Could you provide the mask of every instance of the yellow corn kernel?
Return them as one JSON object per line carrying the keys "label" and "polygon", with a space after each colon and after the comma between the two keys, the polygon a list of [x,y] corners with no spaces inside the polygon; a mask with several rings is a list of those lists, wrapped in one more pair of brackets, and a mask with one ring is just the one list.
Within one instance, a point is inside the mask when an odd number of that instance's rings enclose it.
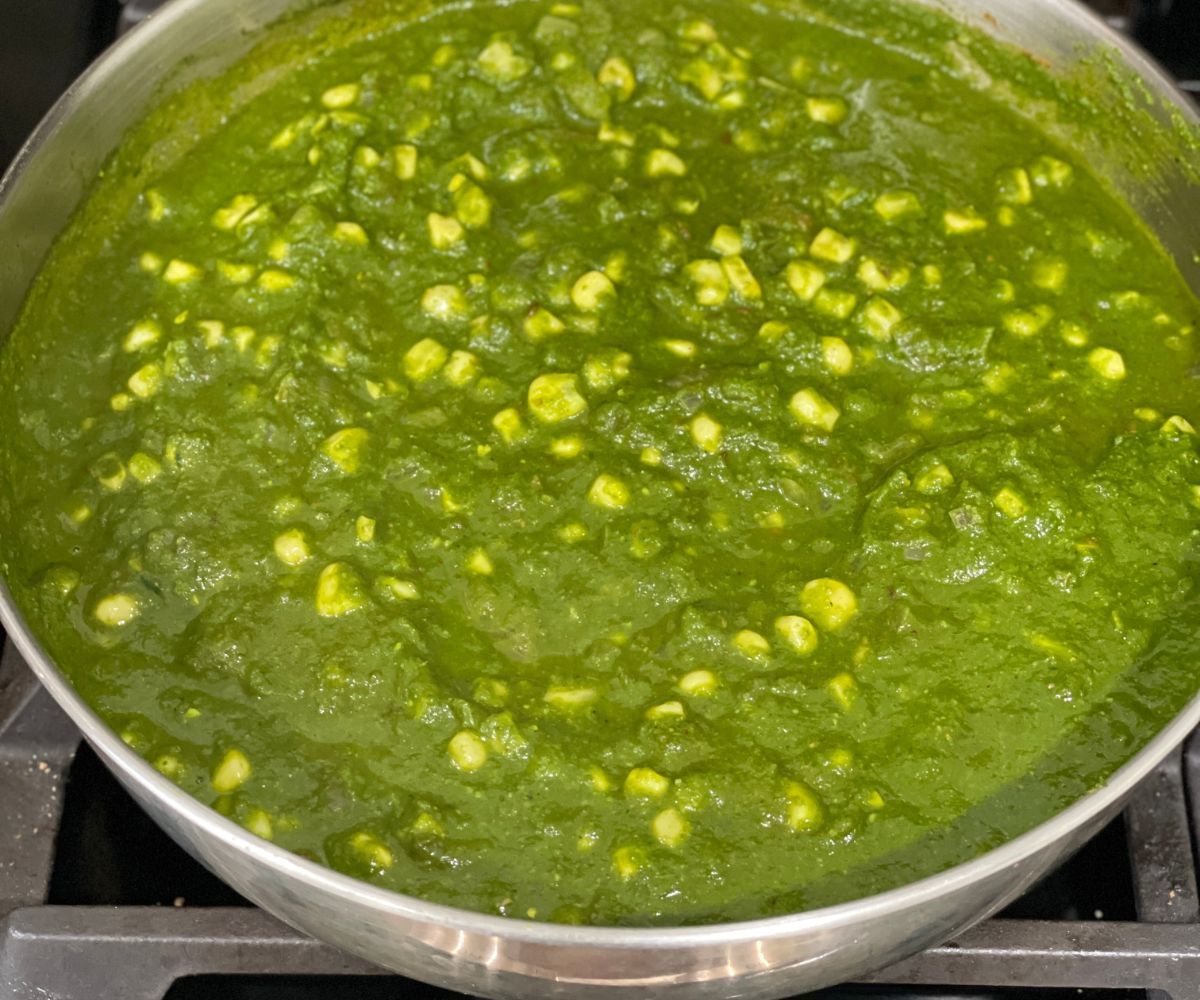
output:
{"label": "yellow corn kernel", "polygon": [[403,144],[392,147],[391,154],[394,172],[397,178],[403,180],[410,180],[415,177],[419,155],[416,147],[408,144]]}
{"label": "yellow corn kernel", "polygon": [[855,254],[857,245],[855,240],[845,236],[830,227],[824,227],[812,240],[809,247],[809,253],[815,258],[837,264],[847,263]]}
{"label": "yellow corn kernel", "polygon": [[626,60],[618,56],[607,58],[597,74],[597,80],[601,86],[614,91],[620,101],[625,101],[631,96],[636,87],[636,75]]}
{"label": "yellow corn kernel", "polygon": [[178,259],[171,259],[162,274],[163,280],[170,284],[179,285],[193,282],[201,277],[202,273],[200,268],[188,262]]}
{"label": "yellow corn kernel", "polygon": [[527,401],[531,413],[544,423],[557,423],[571,418],[585,411],[589,405],[579,391],[575,374],[566,373],[551,373],[538,376],[530,384],[527,395]]}
{"label": "yellow corn kernel", "polygon": [[834,429],[840,417],[840,410],[814,389],[803,389],[794,394],[789,401],[789,409],[795,419],[802,425],[830,432]]}
{"label": "yellow corn kernel", "polygon": [[785,276],[787,283],[793,292],[801,301],[811,302],[823,287],[827,279],[826,273],[817,265],[809,261],[800,260],[789,263],[786,269]]}
{"label": "yellow corn kernel", "polygon": [[596,506],[608,509],[622,509],[629,503],[630,494],[627,486],[620,480],[613,476],[601,473],[593,482],[589,488],[587,495],[588,501]]}
{"label": "yellow corn kernel", "polygon": [[615,288],[610,278],[603,272],[594,270],[585,273],[577,279],[570,291],[571,300],[577,308],[584,312],[593,312],[599,309],[603,302],[615,295]]}
{"label": "yellow corn kernel", "polygon": [[845,101],[839,97],[808,97],[805,103],[807,113],[811,120],[818,123],[834,125],[843,121],[847,115],[848,109]]}
{"label": "yellow corn kernel", "polygon": [[839,337],[821,337],[822,358],[826,368],[834,374],[844,376],[850,374],[854,366],[854,358],[853,353],[846,341]]}
{"label": "yellow corn kernel", "polygon": [[247,194],[238,194],[229,203],[216,211],[211,218],[212,225],[218,229],[228,231],[235,229],[238,225],[248,214],[258,206],[257,198]]}
{"label": "yellow corn kernel", "polygon": [[661,342],[663,347],[669,352],[677,357],[684,358],[690,358],[696,355],[696,345],[691,341],[679,339],[668,339]]}
{"label": "yellow corn kernel", "polygon": [[1027,505],[1021,496],[1009,487],[1005,487],[996,493],[993,499],[996,506],[1003,514],[1011,519],[1016,520],[1024,516],[1027,511]]}
{"label": "yellow corn kernel", "polygon": [[443,377],[449,384],[459,387],[466,385],[478,377],[481,370],[481,365],[476,355],[471,352],[463,350],[456,350],[451,353],[442,370]]}
{"label": "yellow corn kernel", "polygon": [[468,772],[476,771],[482,767],[487,761],[489,753],[486,745],[477,733],[472,730],[464,729],[455,734],[449,742],[447,747],[450,757],[459,769]]}
{"label": "yellow corn kernel", "polygon": [[987,228],[988,222],[971,207],[960,211],[952,210],[946,211],[943,216],[944,231],[949,235],[964,235],[978,232]]}
{"label": "yellow corn kernel", "polygon": [[915,193],[903,190],[896,190],[882,193],[875,201],[873,206],[876,213],[886,222],[892,222],[905,216],[919,214],[922,210],[921,202]]}
{"label": "yellow corn kernel", "polygon": [[373,871],[385,871],[394,865],[394,856],[391,850],[376,836],[366,831],[359,831],[352,836],[349,842],[351,847],[364,861],[368,863]]}
{"label": "yellow corn kernel", "polygon": [[259,287],[268,292],[279,292],[293,287],[296,279],[290,274],[282,270],[270,268],[265,270],[258,276],[257,283]]}
{"label": "yellow corn kernel", "polygon": [[322,617],[340,617],[355,611],[362,607],[366,602],[362,586],[355,571],[346,563],[336,562],[324,567],[318,579],[315,604],[318,615]]}
{"label": "yellow corn kernel", "polygon": [[570,435],[554,439],[549,446],[549,453],[560,459],[568,459],[576,457],[584,450],[585,445],[583,439],[575,435]]}
{"label": "yellow corn kernel", "polygon": [[501,39],[492,42],[478,54],[475,60],[485,74],[500,83],[512,82],[526,75],[533,68],[530,60],[516,53],[511,44]]}
{"label": "yellow corn kernel", "polygon": [[649,721],[659,721],[679,719],[685,717],[686,711],[682,703],[676,700],[672,700],[649,707],[644,714],[644,718]]}
{"label": "yellow corn kernel", "polygon": [[563,541],[572,544],[582,540],[587,537],[587,529],[583,524],[576,522],[572,522],[559,529],[558,534]]}
{"label": "yellow corn kernel", "polygon": [[787,645],[796,653],[807,656],[815,651],[819,643],[818,633],[812,622],[802,616],[794,615],[788,615],[777,618],[774,623],[776,631]]}
{"label": "yellow corn kernel", "polygon": [[770,652],[770,645],[768,640],[758,632],[744,628],[735,634],[732,641],[735,648],[746,657],[757,659],[767,656]]}
{"label": "yellow corn kernel", "polygon": [[383,576],[377,581],[379,585],[387,595],[397,600],[416,600],[419,596],[419,591],[416,585],[410,581],[405,581],[393,576]]}
{"label": "yellow corn kernel", "polygon": [[278,535],[274,541],[274,553],[279,560],[289,566],[298,566],[304,562],[311,556],[303,532],[298,529],[292,529]]}
{"label": "yellow corn kernel", "polygon": [[705,259],[693,261],[686,266],[685,273],[694,285],[694,292],[697,303],[707,306],[719,306],[729,297],[729,283],[727,274],[719,262]]}
{"label": "yellow corn kernel", "polygon": [[159,191],[155,189],[149,189],[144,192],[144,197],[146,205],[146,218],[152,222],[157,222],[162,220],[166,215],[167,208],[165,200]]}
{"label": "yellow corn kernel", "polygon": [[336,431],[322,442],[321,451],[344,473],[353,474],[358,471],[370,435],[364,428],[350,427]]}
{"label": "yellow corn kernel", "polygon": [[817,794],[800,783],[790,782],[787,789],[787,822],[794,829],[800,832],[810,832],[820,827],[824,820],[825,810]]}
{"label": "yellow corn kernel", "polygon": [[490,221],[492,206],[491,200],[479,185],[467,182],[454,192],[455,215],[466,228],[477,229],[486,226]]}
{"label": "yellow corn kernel", "polygon": [[1031,279],[1034,286],[1045,291],[1056,293],[1061,292],[1065,285],[1069,269],[1067,263],[1061,259],[1041,260],[1033,268]]}
{"label": "yellow corn kernel", "polygon": [[1073,178],[1073,168],[1068,164],[1056,158],[1049,156],[1040,156],[1030,167],[1029,172],[1035,186],[1041,188],[1063,188],[1070,184]]}
{"label": "yellow corn kernel", "polygon": [[624,788],[625,794],[634,797],[656,798],[664,795],[670,789],[670,780],[650,767],[639,767],[630,770],[624,782]]}
{"label": "yellow corn kernel", "polygon": [[1196,429],[1187,419],[1180,415],[1176,414],[1169,417],[1163,424],[1160,429],[1162,433],[1174,436],[1180,434],[1197,435]]}
{"label": "yellow corn kernel", "polygon": [[239,285],[248,283],[254,276],[255,271],[252,265],[222,261],[217,262],[217,270],[221,277],[232,284]]}
{"label": "yellow corn kernel", "polygon": [[1101,378],[1112,381],[1117,381],[1126,377],[1126,369],[1122,355],[1117,351],[1102,347],[1096,347],[1088,355],[1087,360],[1090,367]]}
{"label": "yellow corn kernel", "polygon": [[494,563],[486,551],[478,547],[469,554],[465,563],[466,569],[474,575],[483,576],[491,576],[494,572]]}
{"label": "yellow corn kernel", "polygon": [[554,685],[548,688],[543,697],[544,702],[559,710],[571,710],[585,707],[594,703],[598,697],[598,693],[595,688],[587,687],[570,687]]}
{"label": "yellow corn kernel", "polygon": [[657,148],[650,152],[646,160],[645,171],[646,175],[652,178],[665,177],[681,177],[687,174],[687,166],[680,157],[672,151],[667,149]]}
{"label": "yellow corn kernel", "polygon": [[699,414],[690,422],[690,431],[693,441],[697,446],[710,453],[714,453],[719,450],[722,441],[723,431],[721,424],[712,418],[704,414]]}
{"label": "yellow corn kernel", "polygon": [[721,261],[721,267],[735,296],[743,302],[753,302],[762,298],[762,291],[761,286],[744,260],[739,254],[724,256]]}
{"label": "yellow corn kernel", "polygon": [[441,284],[426,289],[422,296],[421,307],[426,314],[432,318],[447,323],[461,320],[467,316],[469,309],[465,296],[458,286],[450,284]]}
{"label": "yellow corn kernel", "polygon": [[623,846],[613,852],[613,868],[619,877],[626,880],[635,877],[645,863],[645,854],[640,848],[629,846]]}
{"label": "yellow corn kernel", "polygon": [[269,841],[273,839],[274,828],[272,820],[269,814],[260,808],[251,812],[246,818],[243,825],[247,830],[262,839]]}
{"label": "yellow corn kernel", "polygon": [[679,846],[687,836],[688,830],[688,822],[679,811],[672,807],[659,812],[652,821],[651,826],[652,833],[659,842],[667,847],[674,848]]}
{"label": "yellow corn kernel", "polygon": [[321,104],[326,108],[332,110],[344,109],[358,102],[361,88],[357,83],[347,83],[332,87],[324,91],[321,97]]}
{"label": "yellow corn kernel", "polygon": [[847,672],[842,672],[831,678],[825,685],[827,691],[843,711],[850,711],[858,697],[858,685],[853,675]]}
{"label": "yellow corn kernel", "polygon": [[154,480],[162,473],[162,465],[151,456],[143,452],[136,452],[130,458],[128,464],[128,471],[137,482],[145,484]]}
{"label": "yellow corn kernel", "polygon": [[938,463],[920,474],[914,481],[914,486],[917,491],[926,495],[935,495],[944,491],[954,484],[954,476],[948,467],[942,463]]}
{"label": "yellow corn kernel", "polygon": [[152,362],[143,366],[131,375],[127,381],[127,387],[138,399],[146,399],[157,393],[161,387],[162,381],[162,370],[159,364]]}
{"label": "yellow corn kernel", "polygon": [[526,429],[519,413],[515,408],[509,407],[497,412],[492,419],[492,425],[507,443],[514,443],[525,437]]}
{"label": "yellow corn kernel", "polygon": [[722,224],[717,227],[710,241],[709,248],[722,257],[741,254],[743,250],[743,242],[740,234],[735,227]]}
{"label": "yellow corn kernel", "polygon": [[403,358],[403,364],[406,377],[415,382],[422,382],[437,374],[447,362],[448,353],[445,347],[432,338],[424,338],[408,349]]}
{"label": "yellow corn kernel", "polygon": [[550,336],[562,333],[566,328],[564,323],[548,310],[536,305],[523,321],[523,329],[526,335],[535,342]]}
{"label": "yellow corn kernel", "polygon": [[808,582],[802,589],[799,596],[800,607],[808,618],[824,631],[835,632],[841,629],[858,613],[858,602],[854,593],[847,585],[835,579],[829,578],[819,578]]}
{"label": "yellow corn kernel", "polygon": [[101,598],[97,603],[93,611],[93,617],[102,625],[112,628],[124,626],[133,621],[140,613],[139,603],[134,596],[124,593],[116,593]]}
{"label": "yellow corn kernel", "polygon": [[1033,200],[1033,190],[1029,174],[1025,169],[1020,167],[1003,171],[996,177],[997,199],[1010,205],[1029,205]]}
{"label": "yellow corn kernel", "polygon": [[215,791],[222,794],[230,794],[242,786],[251,777],[252,769],[250,761],[244,753],[236,748],[230,748],[212,773],[211,784]]}
{"label": "yellow corn kernel", "polygon": [[458,219],[433,212],[427,216],[427,225],[431,243],[435,249],[442,250],[449,249],[461,241],[464,235],[464,228]]}
{"label": "yellow corn kernel", "polygon": [[601,390],[611,388],[629,375],[632,356],[626,352],[607,352],[603,354],[587,357],[583,367],[583,376],[589,387]]}
{"label": "yellow corn kernel", "polygon": [[885,299],[877,297],[869,300],[863,307],[860,314],[860,319],[863,327],[872,338],[881,342],[890,340],[894,329],[903,319],[902,313],[891,303]]}
{"label": "yellow corn kernel", "polygon": [[857,270],[857,278],[872,291],[876,292],[891,291],[897,291],[905,287],[911,279],[911,270],[907,267],[885,267],[872,258],[863,258]]}
{"label": "yellow corn kernel", "polygon": [[708,696],[714,693],[718,685],[718,680],[716,676],[711,670],[700,668],[687,673],[680,678],[677,685],[680,692],[690,696]]}
{"label": "yellow corn kernel", "polygon": [[1053,319],[1054,311],[1048,305],[1040,304],[1031,309],[1010,311],[1002,316],[1002,323],[1006,331],[1015,336],[1023,338],[1033,336],[1038,333]]}

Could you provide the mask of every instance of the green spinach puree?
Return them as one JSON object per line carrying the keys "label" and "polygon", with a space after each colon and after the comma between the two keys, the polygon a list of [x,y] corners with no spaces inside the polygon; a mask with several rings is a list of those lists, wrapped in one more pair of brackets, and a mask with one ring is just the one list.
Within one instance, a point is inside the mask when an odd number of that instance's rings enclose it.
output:
{"label": "green spinach puree", "polygon": [[[1080,160],[931,54],[947,38],[939,18],[898,46],[809,12],[717,0],[527,0],[407,9],[378,0],[186,94],[125,143],[45,268],[4,351],[0,507],[5,567],[21,607],[77,686],[134,749],[176,783],[260,837],[382,886],[463,907],[542,920],[606,923],[698,923],[805,909],[890,887],[1002,843],[1098,784],[1191,695],[1199,493],[1196,303],[1162,250]],[[183,155],[163,153],[169,115],[191,116]]]}

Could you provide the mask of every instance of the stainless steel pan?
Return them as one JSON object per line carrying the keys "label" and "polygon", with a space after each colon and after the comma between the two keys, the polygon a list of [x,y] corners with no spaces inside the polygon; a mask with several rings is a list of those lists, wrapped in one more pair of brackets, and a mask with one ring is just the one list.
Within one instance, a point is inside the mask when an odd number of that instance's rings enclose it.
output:
{"label": "stainless steel pan", "polygon": [[[886,893],[830,908],[750,922],[678,929],[593,928],[526,922],[468,912],[385,891],[323,868],[257,838],[190,797],[140,759],[84,704],[31,633],[0,579],[0,620],[39,678],[130,792],[169,834],[234,888],[299,929],[407,975],[453,989],[499,997],[601,997],[621,992],[640,997],[777,997],[851,979],[946,939],[1014,898],[1113,817],[1136,784],[1200,721],[1200,700],[1194,701],[1108,783],[1037,828],[966,864]],[[0,332],[7,331],[51,241],[63,228],[95,172],[126,130],[162,94],[225,67],[250,47],[261,27],[307,0],[175,0],[103,56],[53,108],[0,185]],[[1200,229],[1200,118],[1147,59],[1072,0],[947,0],[951,14],[1029,52],[1057,73],[1075,73],[1090,64],[1096,96],[1118,123],[1116,142],[1103,147],[1087,133],[1064,132],[1131,203],[1170,251],[1193,288],[1200,289],[1196,234]]]}

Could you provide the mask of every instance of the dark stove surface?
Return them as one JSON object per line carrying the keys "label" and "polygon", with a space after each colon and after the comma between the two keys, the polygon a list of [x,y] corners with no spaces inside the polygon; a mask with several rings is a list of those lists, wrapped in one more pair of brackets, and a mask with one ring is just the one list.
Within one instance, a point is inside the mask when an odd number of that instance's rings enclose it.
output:
{"label": "dark stove surface", "polygon": [[[168,839],[120,788],[8,646],[0,657],[0,1000],[372,1000],[376,998],[453,999],[448,992],[383,973],[285,927],[234,893]],[[886,997],[913,1000],[1200,1000],[1200,926],[1195,847],[1200,824],[1200,733],[1147,780],[1124,813],[1063,866],[998,916],[948,943],[873,977],[871,984],[849,985],[811,995],[818,1000],[863,1000]],[[159,5],[162,0],[0,0],[0,168],[58,93],[116,34]],[[1200,93],[1200,0],[1088,0],[1115,25],[1138,36],[1190,90]]]}

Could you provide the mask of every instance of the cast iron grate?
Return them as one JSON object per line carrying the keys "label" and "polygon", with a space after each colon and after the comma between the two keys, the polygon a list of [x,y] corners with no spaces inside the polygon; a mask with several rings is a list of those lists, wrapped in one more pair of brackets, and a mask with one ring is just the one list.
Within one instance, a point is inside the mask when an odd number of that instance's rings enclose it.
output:
{"label": "cast iron grate", "polygon": [[[434,1000],[452,994],[386,974],[282,925],[232,892],[172,843],[119,788],[9,645],[0,658],[0,919],[0,996],[8,1000],[281,1000],[394,997]],[[1070,860],[997,918],[872,978],[871,985],[841,987],[818,995],[827,1000],[885,997],[1053,1000],[1058,998],[1200,1000],[1200,921],[1193,836],[1200,818],[1200,737],[1194,736],[1141,786],[1125,813]]]}

